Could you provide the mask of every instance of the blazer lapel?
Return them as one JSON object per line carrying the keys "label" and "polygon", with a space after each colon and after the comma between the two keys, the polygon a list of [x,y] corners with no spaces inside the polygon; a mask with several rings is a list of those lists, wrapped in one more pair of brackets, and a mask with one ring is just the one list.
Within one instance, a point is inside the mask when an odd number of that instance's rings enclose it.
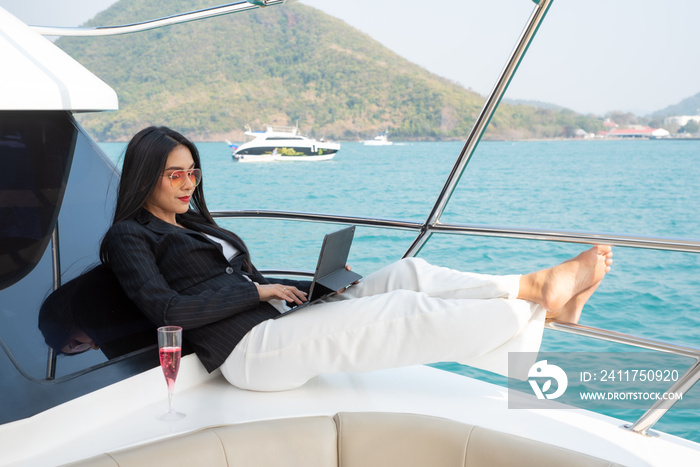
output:
{"label": "blazer lapel", "polygon": [[198,224],[192,225],[192,223],[184,222],[183,225],[196,231],[200,231],[207,234],[224,239],[241,252],[247,254],[247,250],[243,244],[235,237],[229,234],[227,231],[218,229],[214,227],[204,224]]}
{"label": "blazer lapel", "polygon": [[205,234],[209,234],[221,238],[232,244],[236,249],[242,253],[235,258],[242,260],[248,257],[249,254],[246,247],[235,236],[231,235],[225,230],[221,230],[209,225],[197,223],[183,219],[177,219],[187,229],[184,229],[161,220],[148,211],[144,209],[136,216],[136,220],[150,230],[158,234],[163,235],[170,233],[184,233],[198,238],[217,248],[223,256],[223,250],[220,244],[209,239]]}
{"label": "blazer lapel", "polygon": [[167,222],[163,221],[145,209],[142,209],[134,219],[142,225],[155,233],[162,235],[183,230],[178,227]]}

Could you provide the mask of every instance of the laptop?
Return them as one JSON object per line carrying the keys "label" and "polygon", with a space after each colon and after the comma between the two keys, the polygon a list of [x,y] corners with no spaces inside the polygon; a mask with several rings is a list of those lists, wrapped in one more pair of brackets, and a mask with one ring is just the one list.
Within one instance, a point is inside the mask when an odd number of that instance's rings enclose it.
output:
{"label": "laptop", "polygon": [[287,315],[330,296],[342,289],[349,287],[362,278],[362,276],[346,269],[347,260],[354,235],[355,226],[351,226],[329,234],[325,235],[319,256],[313,280],[307,298],[306,302],[292,307],[287,311],[274,318],[279,318]]}

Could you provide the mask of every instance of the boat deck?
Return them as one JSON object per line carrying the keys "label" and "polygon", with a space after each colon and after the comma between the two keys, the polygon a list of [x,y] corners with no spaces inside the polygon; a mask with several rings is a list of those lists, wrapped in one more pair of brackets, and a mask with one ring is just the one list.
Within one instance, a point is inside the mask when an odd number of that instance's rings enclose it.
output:
{"label": "boat deck", "polygon": [[[0,464],[11,466],[59,465],[105,452],[211,426],[260,420],[335,413],[341,411],[370,411],[420,413],[470,423],[575,450],[585,446],[588,454],[629,466],[672,465],[700,465],[700,445],[664,433],[658,438],[645,437],[619,428],[621,421],[579,409],[554,409],[518,410],[508,409],[506,388],[424,366],[409,367],[361,374],[336,374],[316,377],[298,390],[269,393],[242,391],[228,384],[218,371],[208,375],[194,355],[184,357],[176,386],[175,409],[187,414],[186,418],[173,422],[158,421],[156,416],[167,411],[167,391],[161,369],[157,368],[31,417],[0,427]],[[66,429],[56,432],[54,427],[61,426],[61,419],[69,423]]]}

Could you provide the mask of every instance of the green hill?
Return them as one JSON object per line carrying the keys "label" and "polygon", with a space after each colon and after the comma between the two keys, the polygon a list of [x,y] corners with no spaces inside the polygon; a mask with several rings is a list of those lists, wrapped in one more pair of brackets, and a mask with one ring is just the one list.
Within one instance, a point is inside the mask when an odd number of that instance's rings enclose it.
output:
{"label": "green hill", "polygon": [[654,112],[650,117],[657,118],[662,118],[677,115],[696,115],[700,114],[700,93],[684,99],[678,103],[667,107],[661,110]]}
{"label": "green hill", "polygon": [[[339,140],[361,140],[388,129],[393,139],[463,139],[468,133],[484,101],[483,97],[405,60],[369,37],[337,19],[302,4],[291,4],[167,27],[147,32],[110,37],[62,38],[56,43],[116,90],[120,98],[120,111],[81,115],[80,120],[96,139],[105,141],[126,139],[149,124],[168,125],[198,140],[241,140],[244,124],[258,130],[269,124],[299,126],[303,133]],[[597,119],[563,110],[504,104],[492,121],[487,137],[494,139],[540,138],[565,136],[578,127],[594,132],[601,124]],[[167,2],[151,2],[144,0],[122,0],[89,21],[89,26],[120,25],[210,6],[204,0],[174,0]]]}

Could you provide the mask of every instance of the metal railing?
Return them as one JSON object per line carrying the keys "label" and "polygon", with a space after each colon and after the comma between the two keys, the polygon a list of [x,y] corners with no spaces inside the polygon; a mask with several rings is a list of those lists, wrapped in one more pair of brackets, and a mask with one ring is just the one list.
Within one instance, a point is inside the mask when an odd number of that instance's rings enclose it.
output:
{"label": "metal railing", "polygon": [[[700,253],[700,241],[685,238],[636,236],[605,233],[519,227],[496,226],[480,224],[448,223],[437,222],[431,223],[406,220],[305,212],[269,210],[212,211],[213,218],[261,218],[337,224],[351,224],[361,226],[416,231],[421,232],[462,234],[477,236],[552,241],[581,244],[604,244],[615,246],[683,252]],[[410,247],[404,256],[415,256]]]}
{"label": "metal railing", "polygon": [[[545,325],[550,329],[571,333],[581,336],[590,337],[607,341],[696,359],[693,365],[665,392],[681,395],[681,397],[700,380],[700,349],[633,336],[622,333],[586,326],[575,324],[549,323]],[[659,436],[649,429],[676,403],[678,399],[660,399],[656,402],[633,424],[626,424],[621,427],[637,433],[648,436]]]}
{"label": "metal railing", "polygon": [[[440,219],[478,144],[516,71],[549,9],[553,0],[539,0],[536,5],[508,60],[466,140],[465,144],[444,185],[427,219],[423,223],[397,220],[308,213],[273,211],[260,211],[216,212],[214,217],[249,217],[352,224],[373,227],[413,230],[417,232],[416,238],[403,256],[408,257],[417,255],[434,232],[448,233],[575,243],[604,244],[619,246],[700,253],[700,242],[684,239],[637,237],[587,232],[500,227],[469,224],[442,223]],[[548,328],[658,351],[691,357],[697,360],[670,390],[681,395],[693,386],[700,378],[700,350],[637,337],[607,330],[577,325],[549,324]],[[647,436],[650,429],[677,400],[660,400],[632,425],[624,427]]]}
{"label": "metal railing", "polygon": [[[590,233],[591,232],[507,228],[482,225],[452,224],[428,224],[408,221],[329,214],[281,211],[255,210],[253,211],[218,211],[212,213],[213,217],[222,219],[237,218],[256,218],[336,224],[351,224],[375,228],[383,228],[416,231],[418,235],[436,232],[464,235],[565,242],[569,243],[598,244],[602,243],[626,247],[700,253],[700,241],[676,238],[660,238]],[[609,330],[576,324],[547,323],[547,329],[616,343],[696,359],[694,363],[667,392],[681,395],[686,393],[700,378],[700,349],[631,335]],[[658,400],[634,423],[622,427],[643,435],[654,435],[649,429],[680,399]],[[278,274],[309,275],[308,272],[281,270],[265,270],[265,274]],[[410,250],[403,256],[414,256]]]}
{"label": "metal railing", "polygon": [[407,252],[407,256],[413,256],[419,252],[432,233],[433,227],[439,224],[440,218],[467,166],[486,129],[522,60],[551,5],[554,0],[539,0],[536,5],[505,65],[474,124],[467,138],[466,142],[441,191],[425,223],[426,229],[422,230]]}
{"label": "metal railing", "polygon": [[[51,238],[52,271],[53,281],[53,290],[57,290],[61,285],[61,269],[60,252],[59,229],[59,223],[57,218]],[[55,378],[56,370],[57,352],[50,346],[47,359],[46,378],[48,380],[52,380]]]}
{"label": "metal railing", "polygon": [[171,16],[148,21],[124,25],[100,27],[63,27],[41,26],[31,26],[32,29],[40,34],[47,36],[107,36],[125,34],[144,31],[177,24],[250,10],[268,6],[284,4],[295,0],[251,0],[238,2]]}

